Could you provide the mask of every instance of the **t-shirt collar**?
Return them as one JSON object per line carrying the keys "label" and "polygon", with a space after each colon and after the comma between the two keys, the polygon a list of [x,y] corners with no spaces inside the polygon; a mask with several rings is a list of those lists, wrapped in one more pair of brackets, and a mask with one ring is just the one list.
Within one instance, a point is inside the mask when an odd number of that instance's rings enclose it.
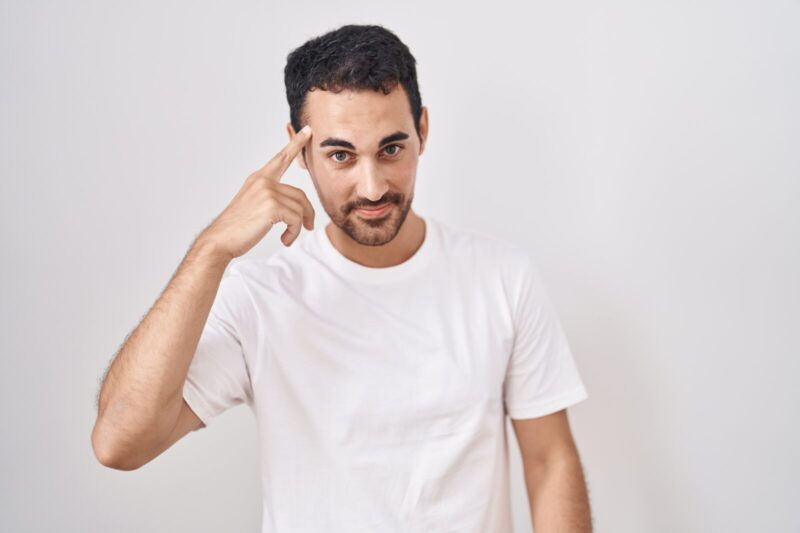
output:
{"label": "t-shirt collar", "polygon": [[409,259],[397,265],[386,267],[370,267],[357,263],[342,255],[330,240],[323,226],[318,230],[314,232],[318,249],[321,253],[323,261],[338,273],[354,281],[379,284],[399,281],[426,269],[439,244],[438,223],[429,216],[423,218],[425,225],[425,234],[423,242],[414,254]]}

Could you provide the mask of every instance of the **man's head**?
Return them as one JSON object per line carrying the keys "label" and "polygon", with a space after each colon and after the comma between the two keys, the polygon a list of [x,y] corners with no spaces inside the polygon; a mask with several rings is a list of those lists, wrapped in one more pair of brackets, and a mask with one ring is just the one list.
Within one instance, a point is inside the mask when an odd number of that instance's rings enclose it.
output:
{"label": "man's head", "polygon": [[[291,118],[286,130],[291,136],[308,123],[312,129],[312,137],[298,161],[309,172],[323,207],[333,223],[358,243],[372,246],[385,244],[396,236],[408,214],[413,200],[418,157],[423,152],[428,130],[427,109],[422,106],[416,76],[415,60],[407,47],[392,32],[376,25],[347,25],[308,41],[288,55],[284,74]],[[390,203],[389,211],[380,216],[368,216],[358,212],[357,208],[374,206]]]}

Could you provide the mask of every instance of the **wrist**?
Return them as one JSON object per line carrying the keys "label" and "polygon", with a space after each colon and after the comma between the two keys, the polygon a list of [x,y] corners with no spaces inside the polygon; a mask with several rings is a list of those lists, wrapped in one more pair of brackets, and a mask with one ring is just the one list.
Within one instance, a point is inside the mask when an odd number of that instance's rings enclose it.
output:
{"label": "wrist", "polygon": [[233,260],[233,256],[223,248],[213,239],[201,234],[192,245],[190,249],[189,254],[194,260],[198,260],[224,269]]}

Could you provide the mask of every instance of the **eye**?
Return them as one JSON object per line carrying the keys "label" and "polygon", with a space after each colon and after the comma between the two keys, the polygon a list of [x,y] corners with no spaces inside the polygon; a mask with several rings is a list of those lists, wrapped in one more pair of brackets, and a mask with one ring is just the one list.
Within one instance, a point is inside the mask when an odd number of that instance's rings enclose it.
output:
{"label": "eye", "polygon": [[396,144],[392,144],[383,149],[386,150],[390,148],[396,148],[397,150],[390,154],[387,154],[393,157],[395,156],[404,148],[400,145]]}
{"label": "eye", "polygon": [[348,155],[348,153],[343,151],[337,151],[329,155],[329,157],[332,157],[334,161],[338,163],[342,163],[346,162],[346,159],[341,159],[337,157],[336,156],[340,154]]}

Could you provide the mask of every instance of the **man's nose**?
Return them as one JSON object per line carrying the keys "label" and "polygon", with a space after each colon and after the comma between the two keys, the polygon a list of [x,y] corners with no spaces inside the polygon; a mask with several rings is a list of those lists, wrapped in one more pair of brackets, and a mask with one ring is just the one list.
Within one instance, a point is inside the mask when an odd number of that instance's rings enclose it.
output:
{"label": "man's nose", "polygon": [[372,162],[367,161],[362,166],[362,170],[360,174],[357,189],[357,196],[366,198],[372,201],[378,201],[385,195],[389,188],[386,180],[381,177],[381,170]]}

